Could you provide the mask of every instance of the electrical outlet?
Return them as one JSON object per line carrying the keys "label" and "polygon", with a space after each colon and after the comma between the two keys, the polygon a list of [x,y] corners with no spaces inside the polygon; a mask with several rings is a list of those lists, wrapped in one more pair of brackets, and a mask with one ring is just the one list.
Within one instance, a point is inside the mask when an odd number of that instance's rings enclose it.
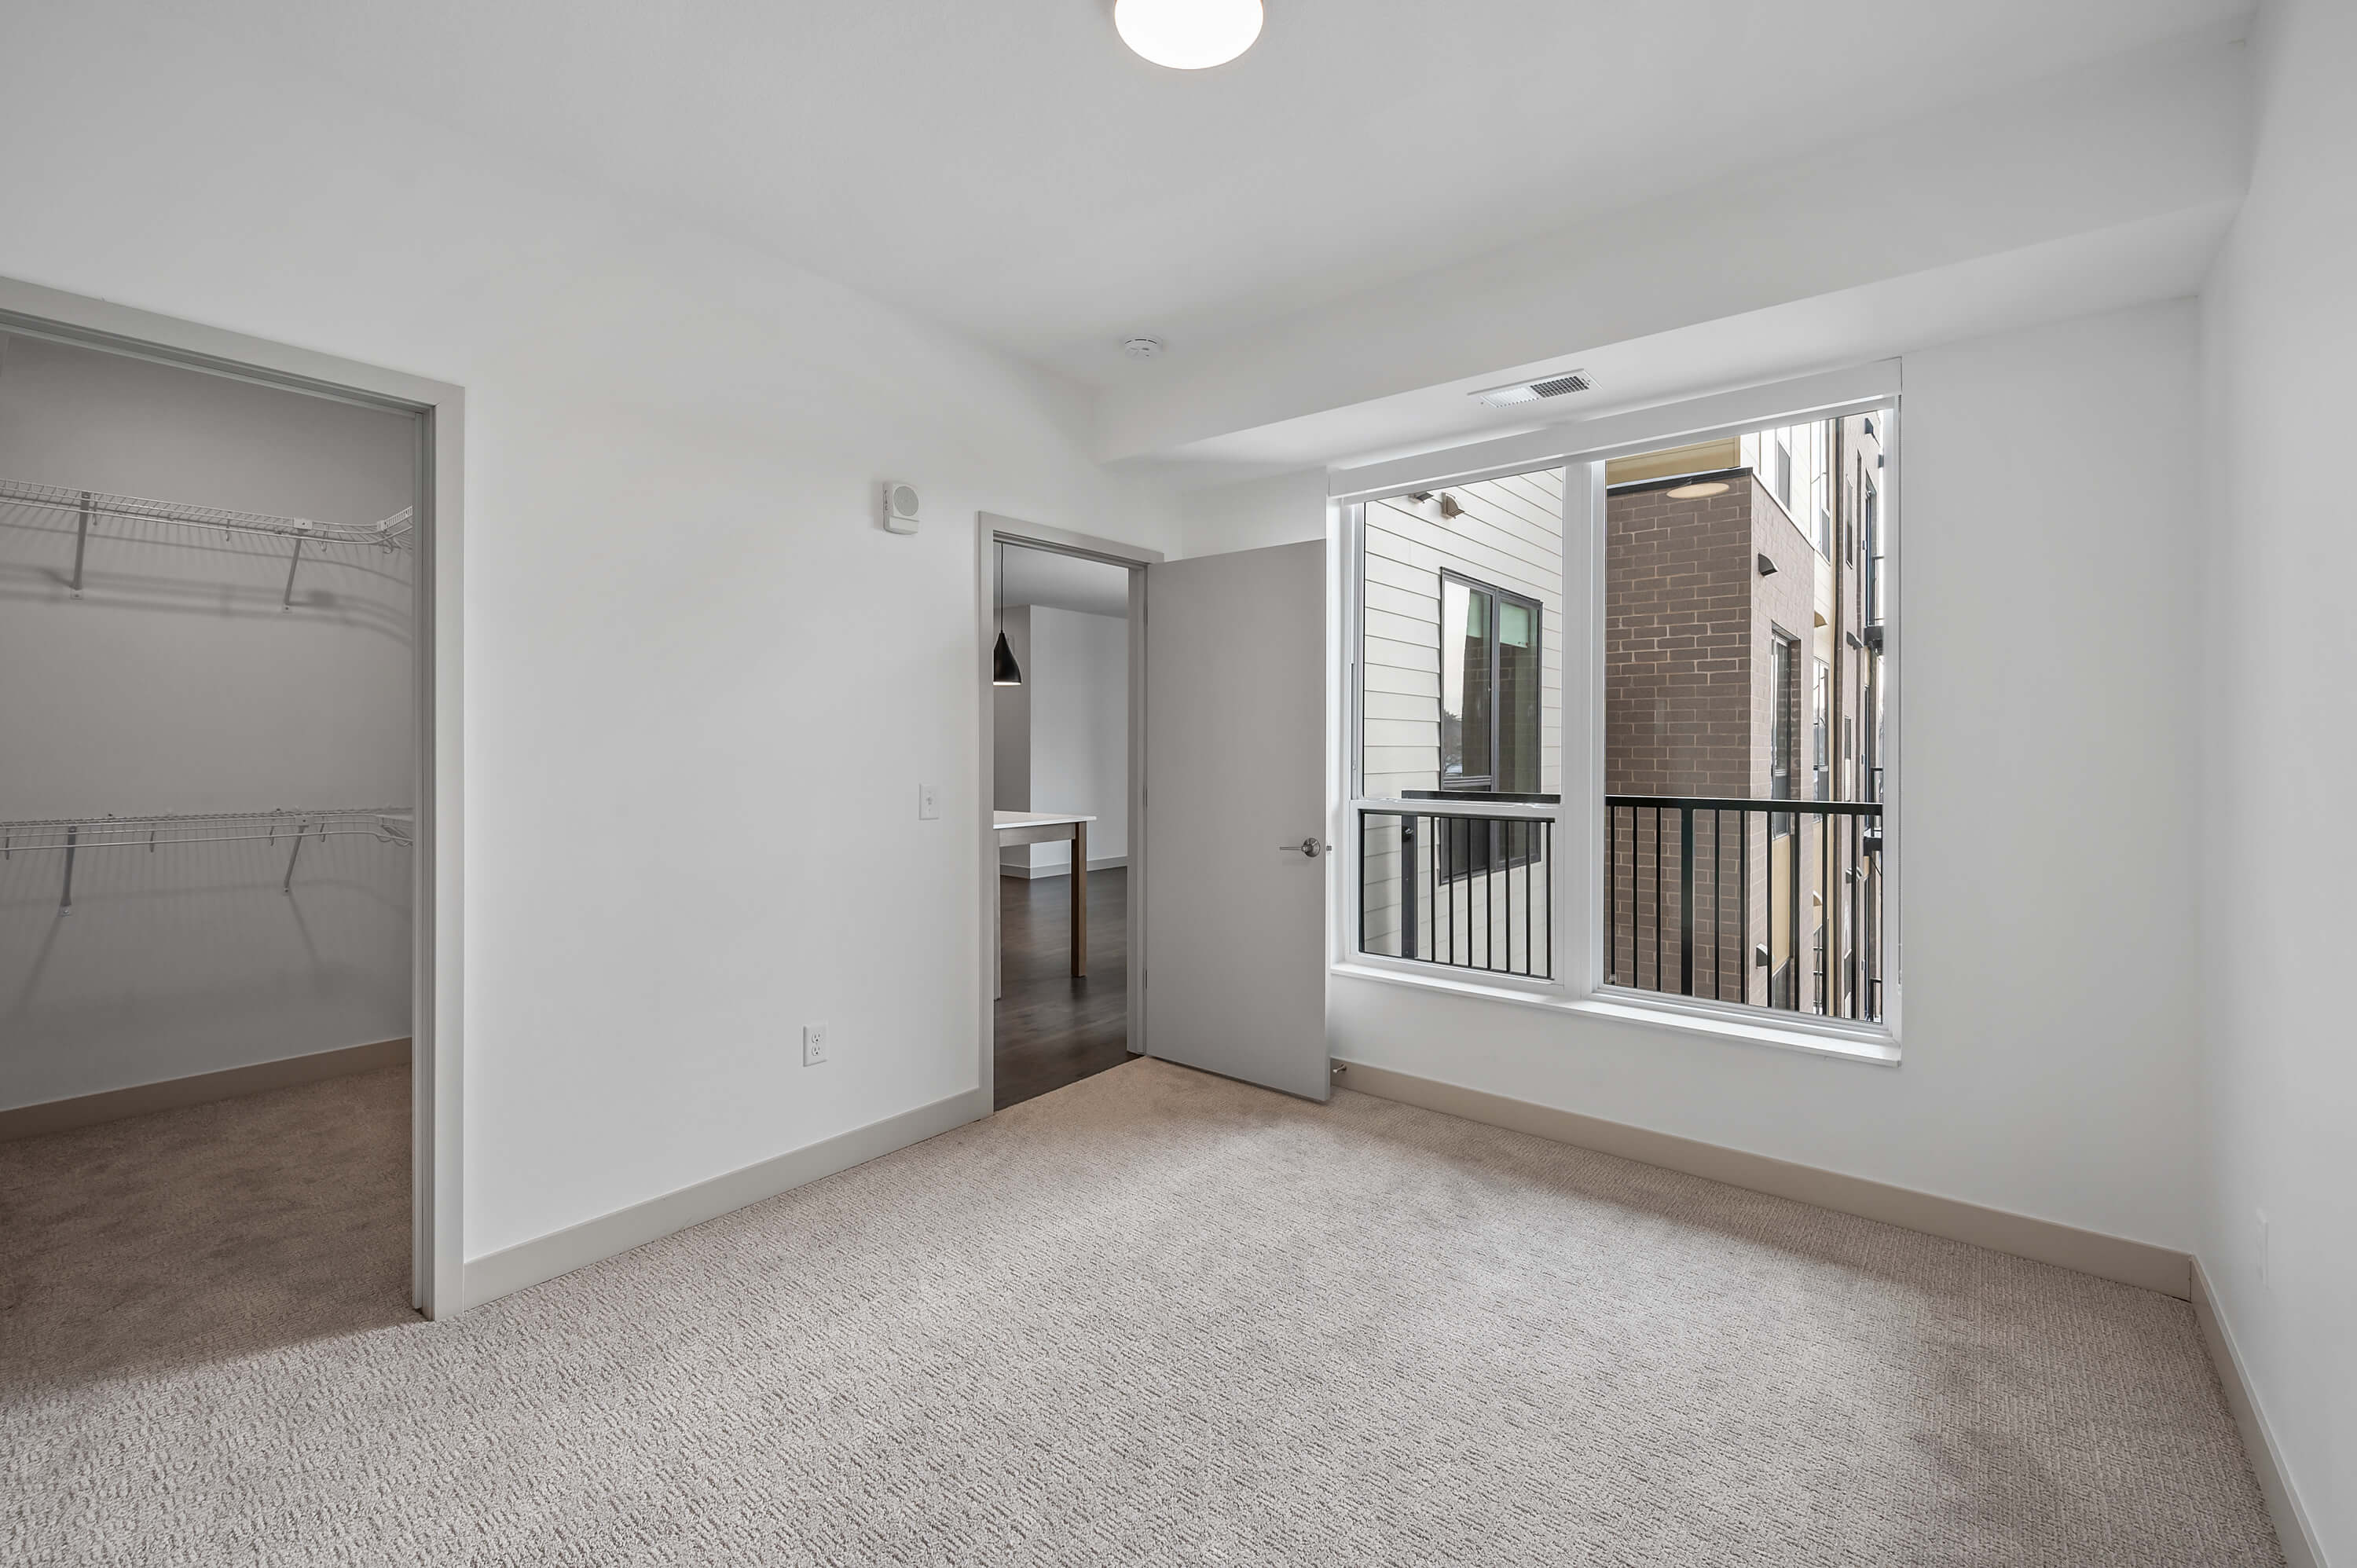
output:
{"label": "electrical outlet", "polygon": [[921,820],[934,820],[940,818],[940,786],[932,784],[920,784],[920,790],[919,814]]}
{"label": "electrical outlet", "polygon": [[830,1060],[830,1035],[828,1026],[823,1023],[804,1025],[802,1031],[802,1058],[804,1067],[819,1065]]}

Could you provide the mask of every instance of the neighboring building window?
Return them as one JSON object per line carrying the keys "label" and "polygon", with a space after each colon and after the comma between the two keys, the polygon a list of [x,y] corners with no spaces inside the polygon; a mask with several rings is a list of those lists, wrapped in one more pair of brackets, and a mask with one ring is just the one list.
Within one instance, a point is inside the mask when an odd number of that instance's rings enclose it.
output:
{"label": "neighboring building window", "polygon": [[1446,573],[1441,575],[1441,789],[1454,792],[1536,792],[1540,779],[1541,706],[1540,644],[1542,614],[1537,601]]}
{"label": "neighboring building window", "polygon": [[1813,775],[1811,799],[1822,800],[1830,799],[1830,762],[1829,746],[1831,718],[1831,675],[1829,664],[1822,659],[1814,661],[1812,705],[1813,764]]}
{"label": "neighboring building window", "polygon": [[1834,438],[1832,422],[1820,421],[1756,432],[1740,436],[1741,459],[1822,556],[1831,560],[1835,553]]}
{"label": "neighboring building window", "polygon": [[[1797,743],[1799,704],[1798,685],[1799,649],[1797,639],[1780,630],[1773,634],[1770,688],[1774,707],[1769,736],[1769,798],[1781,800],[1794,798],[1793,771]],[[1773,831],[1780,835],[1790,832],[1792,819],[1788,813],[1772,815]]]}
{"label": "neighboring building window", "polygon": [[1882,548],[1879,521],[1880,500],[1878,488],[1869,477],[1864,487],[1861,507],[1866,557],[1861,572],[1865,625],[1873,626],[1881,621],[1881,577]]}

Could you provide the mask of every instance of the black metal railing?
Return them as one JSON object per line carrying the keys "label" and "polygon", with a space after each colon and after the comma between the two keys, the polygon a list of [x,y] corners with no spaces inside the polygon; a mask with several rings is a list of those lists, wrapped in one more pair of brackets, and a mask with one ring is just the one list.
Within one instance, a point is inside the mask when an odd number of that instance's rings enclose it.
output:
{"label": "black metal railing", "polygon": [[1360,811],[1361,875],[1360,950],[1492,973],[1539,979],[1553,978],[1553,819],[1546,817],[1369,808]]}
{"label": "black metal railing", "polygon": [[1882,1017],[1882,812],[1879,802],[1608,795],[1605,852],[1605,978],[1609,985],[1872,1022]]}

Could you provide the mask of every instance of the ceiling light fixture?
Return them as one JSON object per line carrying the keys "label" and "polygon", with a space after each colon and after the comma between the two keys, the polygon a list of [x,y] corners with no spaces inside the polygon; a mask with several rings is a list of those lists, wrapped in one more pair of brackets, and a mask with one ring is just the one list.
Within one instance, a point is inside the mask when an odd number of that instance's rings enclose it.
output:
{"label": "ceiling light fixture", "polygon": [[1125,44],[1148,61],[1175,70],[1199,70],[1220,66],[1241,56],[1254,43],[1263,28],[1264,9],[1261,0],[1115,0],[1114,23]]}
{"label": "ceiling light fixture", "polygon": [[1727,492],[1731,486],[1726,481],[1695,481],[1680,485],[1665,491],[1666,498],[1684,500],[1715,497]]}

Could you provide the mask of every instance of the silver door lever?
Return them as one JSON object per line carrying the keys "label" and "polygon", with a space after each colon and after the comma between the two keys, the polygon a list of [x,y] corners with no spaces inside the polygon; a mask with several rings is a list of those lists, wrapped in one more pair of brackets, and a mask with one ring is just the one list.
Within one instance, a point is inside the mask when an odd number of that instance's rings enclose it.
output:
{"label": "silver door lever", "polygon": [[1317,837],[1308,837],[1297,843],[1286,843],[1278,846],[1281,851],[1300,854],[1308,858],[1316,859],[1326,847]]}

